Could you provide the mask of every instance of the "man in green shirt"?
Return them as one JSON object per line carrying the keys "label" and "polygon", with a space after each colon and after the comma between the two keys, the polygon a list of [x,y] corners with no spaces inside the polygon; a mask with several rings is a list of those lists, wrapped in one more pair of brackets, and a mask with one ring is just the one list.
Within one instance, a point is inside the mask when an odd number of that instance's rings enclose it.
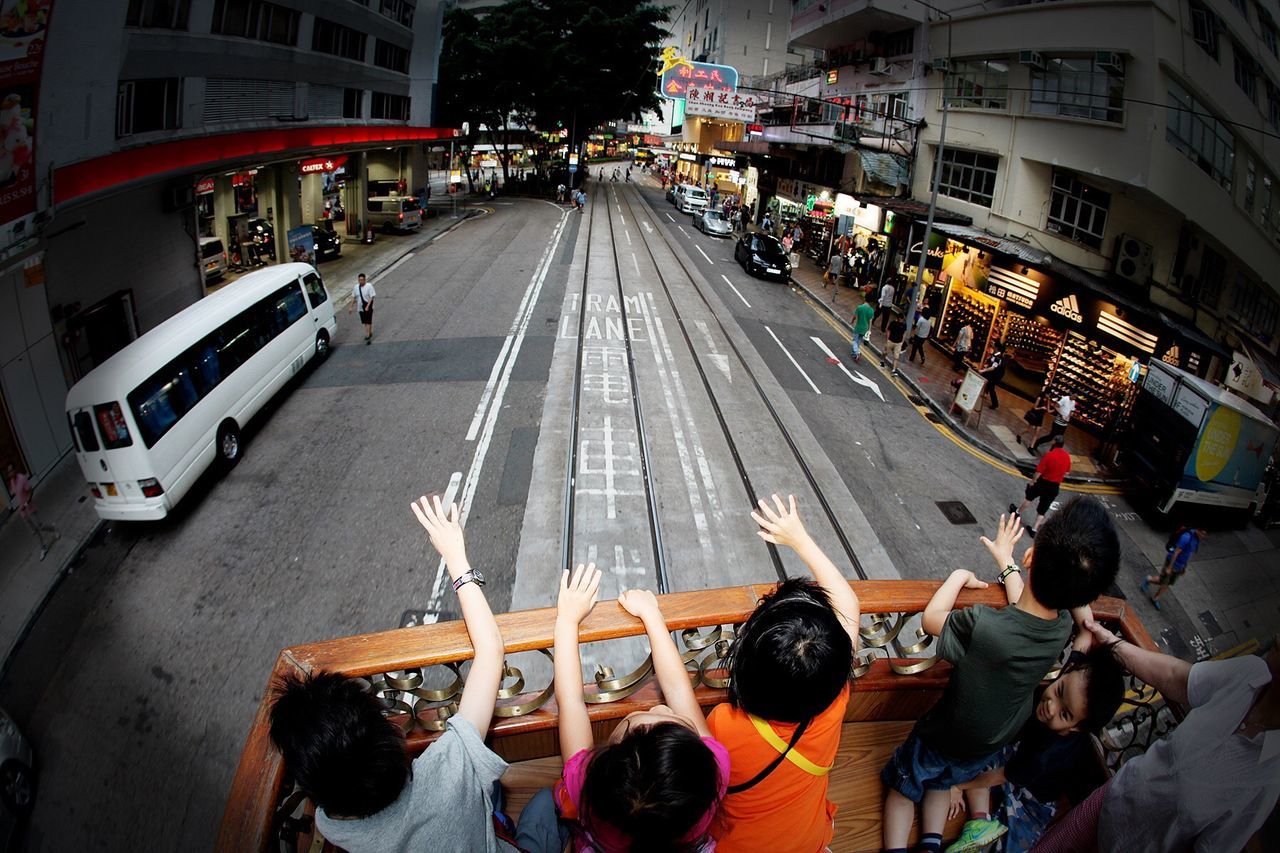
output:
{"label": "man in green shirt", "polygon": [[852,342],[852,356],[855,363],[860,361],[862,344],[869,333],[872,320],[876,311],[870,303],[870,296],[864,293],[862,297],[862,301],[855,310],[853,317],[854,328]]}

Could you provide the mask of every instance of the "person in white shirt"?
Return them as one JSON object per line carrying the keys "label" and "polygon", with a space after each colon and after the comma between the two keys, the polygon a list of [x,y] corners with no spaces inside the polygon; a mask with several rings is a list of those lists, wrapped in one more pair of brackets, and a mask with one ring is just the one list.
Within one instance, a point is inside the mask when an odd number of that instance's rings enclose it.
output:
{"label": "person in white shirt", "polygon": [[932,320],[929,310],[925,309],[914,322],[914,333],[911,339],[911,346],[909,354],[909,362],[914,361],[915,357],[919,354],[921,366],[925,364],[925,355],[923,347],[932,330]]}
{"label": "person in white shirt", "polygon": [[1085,621],[1096,642],[1106,644],[1128,671],[1189,712],[1171,733],[1125,763],[1116,775],[1044,835],[1036,851],[1068,850],[1095,841],[1100,853],[1139,851],[1240,851],[1271,813],[1280,795],[1280,637],[1275,638],[1266,659],[1251,655],[1225,660],[1191,663],[1141,648],[1121,639],[1091,620]]}
{"label": "person in white shirt", "polygon": [[1042,443],[1051,443],[1058,435],[1064,435],[1068,427],[1072,415],[1076,407],[1076,403],[1066,391],[1054,404],[1054,421],[1049,432],[1035,441],[1031,446],[1031,452],[1036,452]]}
{"label": "person in white shirt", "polygon": [[892,281],[885,283],[881,289],[877,305],[877,313],[876,317],[880,319],[880,328],[882,333],[886,333],[887,326],[893,311],[894,299],[896,291]]}
{"label": "person in white shirt", "polygon": [[365,333],[365,341],[367,345],[371,343],[372,331],[373,304],[376,296],[376,292],[372,284],[366,283],[366,277],[363,273],[358,275],[358,281],[353,290],[353,301],[348,307],[348,315],[359,304],[359,321],[363,324]]}
{"label": "person in white shirt", "polygon": [[968,354],[972,343],[974,331],[970,324],[965,323],[958,331],[955,341],[955,349],[953,365],[953,371],[957,372],[963,369]]}

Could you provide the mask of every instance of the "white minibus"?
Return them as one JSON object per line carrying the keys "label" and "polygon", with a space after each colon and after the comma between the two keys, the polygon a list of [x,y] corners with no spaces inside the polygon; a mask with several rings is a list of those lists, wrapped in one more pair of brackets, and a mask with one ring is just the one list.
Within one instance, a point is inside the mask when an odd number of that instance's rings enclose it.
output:
{"label": "white minibus", "polygon": [[309,264],[290,263],[252,272],[185,309],[132,342],[82,378],[67,394],[66,408],[80,468],[95,499],[95,510],[102,519],[151,520],[164,518],[216,458],[229,468],[241,458],[241,430],[251,417],[312,357],[327,355],[336,327],[334,306],[317,271]]}

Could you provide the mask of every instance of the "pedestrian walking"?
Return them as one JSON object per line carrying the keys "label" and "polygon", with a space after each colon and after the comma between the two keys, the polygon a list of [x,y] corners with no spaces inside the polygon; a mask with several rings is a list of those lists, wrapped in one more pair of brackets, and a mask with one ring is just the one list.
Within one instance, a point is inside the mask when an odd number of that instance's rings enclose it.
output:
{"label": "pedestrian walking", "polygon": [[353,290],[353,299],[348,308],[348,315],[359,303],[359,319],[364,328],[365,334],[365,341],[367,345],[371,343],[374,301],[376,296],[376,292],[372,284],[367,284],[365,274],[361,273]]}
{"label": "pedestrian walking", "polygon": [[964,368],[966,358],[972,344],[973,334],[973,328],[969,323],[965,323],[960,329],[957,335],[955,343],[955,350],[953,366],[953,371],[958,372]]}
{"label": "pedestrian walking", "polygon": [[830,257],[826,271],[823,277],[823,287],[825,288],[829,282],[834,285],[838,285],[839,279],[843,266],[843,256],[836,250]]}
{"label": "pedestrian walking", "polygon": [[860,362],[862,345],[869,334],[872,320],[874,316],[875,310],[870,303],[870,297],[864,294],[862,301],[855,310],[853,318],[852,356],[855,363]]}
{"label": "pedestrian walking", "polygon": [[1042,443],[1050,442],[1053,438],[1065,434],[1076,405],[1075,401],[1070,397],[1069,393],[1065,392],[1054,404],[1054,420],[1049,433],[1037,439],[1030,447],[1033,452],[1037,450]]}
{"label": "pedestrian walking", "polygon": [[887,331],[887,339],[883,353],[881,368],[888,367],[895,376],[898,371],[898,361],[902,350],[906,327],[905,319],[899,311],[890,307],[891,316]]}
{"label": "pedestrian walking", "polygon": [[932,319],[929,312],[926,308],[919,316],[914,325],[909,356],[909,361],[914,361],[919,354],[921,366],[925,364],[924,344],[932,330]]}
{"label": "pedestrian walking", "polygon": [[6,481],[10,496],[17,503],[17,511],[36,535],[41,547],[40,560],[44,560],[53,544],[60,538],[60,532],[52,525],[44,523],[39,519],[33,497],[33,489],[28,474],[19,471],[14,464],[8,463],[5,469]]}
{"label": "pedestrian walking", "polygon": [[[1149,597],[1156,609],[1161,609],[1160,596],[1185,573],[1188,561],[1197,551],[1200,543],[1207,535],[1207,531],[1203,528],[1179,527],[1166,543],[1166,558],[1159,574],[1147,576],[1141,583],[1141,589]],[[1157,589],[1153,595],[1149,588],[1152,583],[1159,584]]]}
{"label": "pedestrian walking", "polygon": [[567,189],[565,184],[562,181],[557,188],[557,203],[563,203],[565,200]]}
{"label": "pedestrian walking", "polygon": [[996,342],[992,352],[983,368],[979,371],[986,382],[985,387],[990,403],[990,408],[997,409],[999,405],[996,388],[1003,377],[1006,369],[1005,360],[1005,345],[1001,342]]}
{"label": "pedestrian walking", "polygon": [[773,223],[770,213],[766,212],[761,223],[761,229],[768,233],[772,233]]}
{"label": "pedestrian walking", "polygon": [[[1024,414],[1023,418],[1027,425],[1016,437],[1016,441],[1020,444],[1024,444],[1028,447],[1035,441],[1043,424],[1046,413],[1051,410],[1052,406],[1049,395],[1042,392],[1032,407]],[[1027,436],[1025,442],[1023,436]]]}
{"label": "pedestrian walking", "polygon": [[877,306],[876,318],[880,319],[880,330],[884,334],[893,312],[893,305],[895,293],[895,288],[892,282],[886,282],[880,290]]}
{"label": "pedestrian walking", "polygon": [[1028,529],[1029,536],[1034,537],[1060,491],[1061,484],[1071,466],[1071,457],[1064,447],[1064,436],[1059,436],[1054,439],[1053,448],[1040,459],[1034,474],[1024,491],[1024,499],[1016,506],[1009,503],[1009,511],[1020,518],[1030,502],[1037,501],[1037,513],[1034,525]]}

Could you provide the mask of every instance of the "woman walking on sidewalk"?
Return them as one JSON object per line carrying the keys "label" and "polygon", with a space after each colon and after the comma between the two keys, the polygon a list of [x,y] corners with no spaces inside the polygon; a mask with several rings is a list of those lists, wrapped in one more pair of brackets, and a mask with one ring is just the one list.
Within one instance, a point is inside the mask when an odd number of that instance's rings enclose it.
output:
{"label": "woman walking on sidewalk", "polygon": [[41,547],[40,560],[43,561],[52,545],[60,538],[60,534],[54,526],[40,522],[33,499],[33,489],[28,475],[18,471],[15,465],[10,463],[6,465],[5,474],[7,486],[12,499],[16,501],[18,514],[24,518],[37,537]]}

